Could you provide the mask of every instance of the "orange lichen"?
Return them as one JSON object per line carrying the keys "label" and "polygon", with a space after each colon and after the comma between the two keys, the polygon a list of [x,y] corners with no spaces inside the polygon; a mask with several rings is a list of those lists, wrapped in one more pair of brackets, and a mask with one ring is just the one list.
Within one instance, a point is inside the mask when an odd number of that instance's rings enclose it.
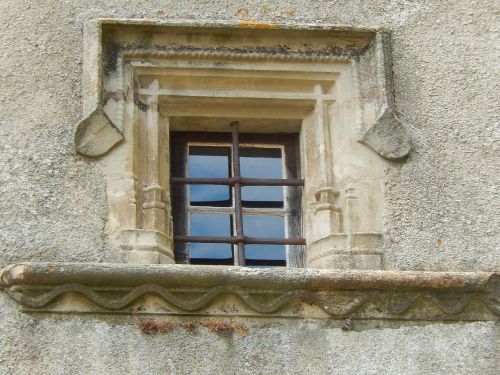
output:
{"label": "orange lichen", "polygon": [[288,17],[292,17],[297,15],[297,11],[294,9],[289,9],[286,11],[281,13],[283,16]]}
{"label": "orange lichen", "polygon": [[240,324],[236,324],[235,326],[234,324],[234,332],[238,334],[239,336],[243,337],[247,335],[248,331],[248,327],[247,327],[244,325]]}
{"label": "orange lichen", "polygon": [[245,17],[249,15],[249,10],[246,8],[241,8],[237,10],[235,14],[236,16]]}
{"label": "orange lichen", "polygon": [[272,8],[268,6],[261,8],[260,13],[263,15],[267,15],[271,13],[272,12]]}
{"label": "orange lichen", "polygon": [[276,29],[277,25],[269,23],[265,23],[256,21],[257,20],[251,19],[253,20],[248,20],[240,22],[238,25],[239,28],[246,28],[265,29]]}

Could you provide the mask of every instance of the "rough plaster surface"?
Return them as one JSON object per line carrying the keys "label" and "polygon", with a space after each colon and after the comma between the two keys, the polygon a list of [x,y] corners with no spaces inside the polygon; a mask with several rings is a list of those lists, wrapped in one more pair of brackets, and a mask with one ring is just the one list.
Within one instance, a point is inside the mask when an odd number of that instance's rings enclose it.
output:
{"label": "rough plaster surface", "polygon": [[[81,114],[82,27],[85,22],[98,17],[145,18],[197,21],[234,21],[254,19],[264,22],[333,24],[385,27],[393,32],[394,77],[396,107],[403,122],[410,125],[415,148],[406,163],[393,163],[387,170],[385,269],[480,271],[499,269],[497,184],[498,180],[498,92],[495,19],[499,10],[494,0],[467,1],[341,0],[204,1],[196,0],[172,1],[34,1],[8,0],[0,2],[0,85],[0,266],[20,260],[108,261],[104,235],[106,212],[104,177],[101,163],[75,157],[70,136]],[[198,373],[221,373],[211,366],[223,366],[227,373],[257,373],[295,373],[494,374],[494,347],[492,323],[418,326],[344,333],[337,329],[305,330],[260,328],[244,339],[224,340],[207,333],[195,337],[182,333],[159,337],[143,337],[135,326],[109,323],[76,317],[41,319],[19,313],[17,307],[3,295],[0,309],[2,340],[0,351],[0,373]]]}
{"label": "rough plaster surface", "polygon": [[495,374],[495,323],[436,324],[390,328],[376,328],[358,331],[343,331],[339,328],[319,328],[294,321],[286,324],[249,327],[246,336],[223,337],[203,328],[192,334],[181,329],[147,336],[139,328],[135,318],[118,323],[108,318],[97,320],[87,316],[56,316],[41,318],[19,313],[16,305],[2,297],[4,308],[0,314],[2,321],[0,332],[4,344],[0,348],[0,374],[164,374],[240,374],[414,374],[422,375],[441,374]]}
{"label": "rough plaster surface", "polygon": [[500,267],[497,229],[499,204],[495,197],[499,174],[494,153],[498,152],[497,84],[494,46],[497,36],[494,19],[499,10],[494,1],[314,1],[221,1],[156,1],[124,3],[120,1],[54,1],[38,2],[13,0],[0,2],[1,35],[0,46],[4,52],[0,57],[2,88],[0,106],[0,266],[19,260],[111,261],[105,250],[104,235],[106,212],[104,180],[100,162],[80,159],[73,154],[70,135],[81,114],[82,27],[85,22],[98,17],[135,17],[198,21],[215,20],[231,22],[252,19],[264,22],[338,24],[385,27],[393,32],[394,78],[397,110],[403,122],[410,125],[415,148],[406,163],[394,164],[388,168],[385,256],[385,269],[495,270]]}

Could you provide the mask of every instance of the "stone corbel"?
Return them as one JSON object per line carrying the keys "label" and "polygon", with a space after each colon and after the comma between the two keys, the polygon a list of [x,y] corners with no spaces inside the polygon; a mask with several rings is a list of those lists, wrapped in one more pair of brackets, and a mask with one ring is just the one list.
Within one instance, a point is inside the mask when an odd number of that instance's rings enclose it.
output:
{"label": "stone corbel", "polygon": [[109,151],[112,147],[121,142],[124,138],[122,131],[117,127],[104,111],[103,98],[103,75],[104,75],[102,43],[102,23],[98,20],[85,25],[84,31],[84,55],[83,68],[84,106],[83,111],[85,115],[83,119],[77,124],[74,133],[74,143],[76,151],[83,156],[96,157],[103,155]]}
{"label": "stone corbel", "polygon": [[371,45],[364,54],[353,60],[353,65],[357,76],[361,106],[363,120],[359,142],[363,143],[384,158],[390,160],[396,160],[404,158],[408,155],[411,149],[411,139],[406,126],[397,118],[394,101],[390,39],[388,34],[383,32],[377,32]]}

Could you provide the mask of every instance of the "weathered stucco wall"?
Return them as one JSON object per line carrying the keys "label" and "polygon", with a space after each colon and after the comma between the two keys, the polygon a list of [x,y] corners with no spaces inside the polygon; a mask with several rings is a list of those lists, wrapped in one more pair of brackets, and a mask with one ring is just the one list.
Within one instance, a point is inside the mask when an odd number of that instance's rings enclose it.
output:
{"label": "weathered stucco wall", "polygon": [[[75,157],[71,142],[74,125],[82,115],[82,30],[84,22],[101,17],[237,22],[252,19],[262,22],[330,24],[381,27],[391,30],[396,107],[403,123],[408,124],[415,145],[406,163],[393,163],[387,170],[384,269],[476,271],[500,269],[498,245],[499,205],[495,196],[498,179],[498,115],[496,110],[498,99],[495,20],[499,11],[494,1],[304,1],[133,1],[26,1],[10,0],[0,2],[0,83],[0,267],[18,261],[112,261],[105,248],[106,200],[102,162]],[[1,337],[0,373],[220,373],[217,364],[230,373],[409,373],[494,374],[496,348],[493,323],[403,325],[390,327],[373,323],[358,331],[342,332],[338,326],[315,328],[295,321],[263,327],[256,324],[245,338],[225,339],[204,331],[195,336],[183,331],[155,336],[143,336],[133,319],[114,320],[100,317],[26,315],[3,292],[0,296]]]}
{"label": "weathered stucco wall", "polygon": [[0,350],[0,369],[3,374],[165,374],[173,375],[211,374],[302,374],[306,375],[335,374],[481,374],[495,374],[495,327],[493,322],[480,322],[464,324],[441,324],[406,326],[399,327],[380,323],[365,330],[344,332],[335,324],[319,327],[313,322],[305,323],[281,321],[277,322],[256,322],[258,327],[251,327],[244,338],[236,334],[231,337],[221,336],[202,328],[191,334],[183,329],[152,335],[143,335],[134,320],[85,316],[56,316],[40,318],[27,315],[19,315],[17,306],[10,300],[3,305],[1,331],[3,344]]}

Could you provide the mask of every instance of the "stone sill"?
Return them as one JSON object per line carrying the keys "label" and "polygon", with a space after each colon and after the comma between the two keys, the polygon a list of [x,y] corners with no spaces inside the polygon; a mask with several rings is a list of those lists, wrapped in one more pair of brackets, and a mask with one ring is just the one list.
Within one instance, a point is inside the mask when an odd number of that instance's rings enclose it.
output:
{"label": "stone sill", "polygon": [[5,267],[0,274],[0,286],[27,311],[50,312],[82,312],[130,314],[194,315],[205,316],[217,315],[329,319],[333,318],[423,320],[496,320],[500,314],[499,273],[395,271],[345,271],[302,269],[255,269],[221,266],[105,264],[99,263],[21,263]]}

